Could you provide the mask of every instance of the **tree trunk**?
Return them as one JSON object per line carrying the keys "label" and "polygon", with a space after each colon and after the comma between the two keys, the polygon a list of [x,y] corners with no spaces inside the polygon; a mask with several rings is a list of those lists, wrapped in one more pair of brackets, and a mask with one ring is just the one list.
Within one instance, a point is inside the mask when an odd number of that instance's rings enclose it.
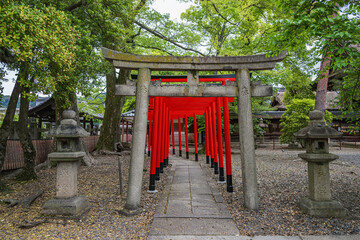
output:
{"label": "tree trunk", "polygon": [[24,165],[20,174],[16,178],[19,180],[25,181],[34,179],[38,178],[34,170],[35,166],[36,151],[32,143],[32,140],[29,132],[28,123],[28,115],[29,101],[26,95],[30,92],[29,88],[23,87],[21,96],[20,101],[20,105],[19,122],[17,130],[19,137],[20,143],[24,153]]}
{"label": "tree trunk", "polygon": [[97,145],[97,151],[104,150],[111,151],[115,151],[115,143],[120,140],[120,127],[121,111],[123,106],[124,100],[124,96],[115,96],[115,84],[124,84],[129,74],[129,70],[120,70],[118,78],[114,68],[111,73],[106,76],[106,93],[105,110],[103,124],[101,130],[100,136]]}
{"label": "tree trunk", "polygon": [[[62,112],[67,109],[71,109],[72,110],[76,112],[76,117],[77,125],[80,126],[80,118],[79,111],[77,105],[77,97],[75,92],[70,92],[68,96],[68,98],[72,104],[69,108],[65,106],[64,106],[62,98],[58,98],[54,97],[55,101],[56,115],[56,125],[58,126],[60,123]],[[86,166],[90,166],[96,162],[87,149],[83,138],[81,138],[81,141],[82,149],[86,154],[83,160]],[[59,96],[58,94],[54,94],[54,96]]]}
{"label": "tree trunk", "polygon": [[320,70],[323,71],[323,72],[318,82],[317,86],[316,95],[315,106],[315,110],[319,110],[325,113],[326,107],[327,98],[326,100],[327,93],[327,89],[328,83],[329,70],[327,68],[330,64],[330,58],[325,58],[321,66]]}
{"label": "tree trunk", "polygon": [[[12,126],[13,119],[16,111],[16,106],[18,101],[21,88],[20,85],[20,80],[28,77],[28,69],[27,65],[23,62],[19,71],[9,102],[3,122],[0,129],[0,175],[1,177],[1,172],[4,162],[6,154],[6,150],[7,140],[10,134],[10,133]],[[2,183],[0,178],[0,191],[7,189],[7,187]]]}

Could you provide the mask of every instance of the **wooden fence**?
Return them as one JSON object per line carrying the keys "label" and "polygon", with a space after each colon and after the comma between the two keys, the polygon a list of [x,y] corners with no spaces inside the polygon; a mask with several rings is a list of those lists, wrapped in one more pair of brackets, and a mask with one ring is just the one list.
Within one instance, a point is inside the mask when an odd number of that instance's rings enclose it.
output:
{"label": "wooden fence", "polygon": [[[19,140],[7,140],[7,148],[6,155],[4,163],[2,170],[8,170],[15,169],[23,167],[24,161],[24,156],[22,148]],[[54,140],[32,140],[33,144],[36,150],[36,155],[35,164],[37,165],[46,161],[48,154],[52,152]],[[89,152],[95,151],[96,144],[98,140],[99,136],[89,136],[91,137],[84,138],[85,144]]]}

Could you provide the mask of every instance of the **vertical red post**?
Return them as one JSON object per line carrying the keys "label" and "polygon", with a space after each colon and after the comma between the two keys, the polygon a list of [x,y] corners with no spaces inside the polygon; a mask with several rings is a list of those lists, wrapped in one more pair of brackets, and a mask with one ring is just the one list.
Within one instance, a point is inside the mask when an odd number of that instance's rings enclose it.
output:
{"label": "vertical red post", "polygon": [[179,137],[179,144],[178,142],[179,146],[179,156],[182,156],[182,152],[181,137],[181,118],[178,118],[178,130],[179,134],[178,139]]}
{"label": "vertical red post", "polygon": [[166,152],[166,156],[164,161],[165,165],[164,167],[167,167],[168,165],[169,155],[170,139],[169,141],[170,137],[170,122],[169,113],[169,109],[170,108],[166,107],[166,127],[165,134],[166,144],[165,148]]}
{"label": "vertical red post", "polygon": [[224,168],[223,149],[222,128],[222,123],[221,118],[222,120],[221,113],[221,99],[222,98],[218,97],[216,99],[216,106],[217,124],[217,136],[218,146],[219,164],[219,182],[223,182],[225,181],[224,174]]}
{"label": "vertical red post", "polygon": [[210,132],[209,127],[208,110],[206,110],[205,113],[205,136],[206,152],[206,163],[209,164],[210,162],[209,152],[210,146],[210,144],[209,137],[210,139],[209,130]]}
{"label": "vertical red post", "polygon": [[152,140],[151,142],[152,138],[152,127],[153,121],[151,120],[149,120],[149,127],[148,142],[148,156],[152,155],[151,154],[151,150]]}
{"label": "vertical red post", "polygon": [[194,113],[194,136],[195,152],[195,161],[198,161],[198,145],[197,130],[197,124],[196,113]]}
{"label": "vertical red post", "polygon": [[212,116],[212,110],[211,103],[209,109],[208,113],[208,117],[209,123],[208,122],[209,130],[210,130],[209,133],[210,150],[210,159],[211,163],[210,167],[213,168],[214,168],[214,143],[213,139],[214,133],[213,126],[211,118]]}
{"label": "vertical red post", "polygon": [[219,173],[218,166],[217,146],[217,139],[215,115],[216,109],[216,103],[214,102],[212,102],[211,106],[212,110],[212,114],[211,119],[213,127],[213,142],[214,162],[214,174],[218,174]]}
{"label": "vertical red post", "polygon": [[186,159],[189,159],[189,151],[188,136],[188,126],[187,121],[187,117],[185,114],[184,120],[185,136],[186,152]]}
{"label": "vertical red post", "polygon": [[155,97],[154,101],[153,120],[153,125],[152,144],[151,158],[150,169],[150,180],[149,191],[155,191],[155,182],[158,170],[157,165],[157,152],[158,138],[157,140],[158,134],[157,135],[158,129],[158,120],[159,116],[158,115],[159,105],[159,101],[158,97]]}
{"label": "vertical red post", "polygon": [[159,103],[158,104],[157,114],[158,116],[158,123],[157,132],[153,134],[157,134],[157,145],[156,149],[157,153],[156,162],[156,180],[160,181],[160,174],[161,150],[161,113],[161,102],[162,102],[160,97],[155,97],[157,98]]}
{"label": "vertical red post", "polygon": [[147,130],[145,138],[145,144],[144,153],[146,156],[146,152],[148,140],[148,136],[149,132],[148,131],[148,127]]}
{"label": "vertical red post", "polygon": [[172,138],[172,143],[173,155],[175,155],[175,144],[174,129],[174,122],[172,118],[171,120],[171,124]]}
{"label": "vertical red post", "polygon": [[229,114],[228,99],[229,98],[225,97],[223,98],[224,104],[223,110],[224,116],[224,131],[225,145],[226,165],[226,173],[227,191],[229,192],[233,192],[232,177],[232,172],[231,153],[231,140],[230,133]]}
{"label": "vertical red post", "polygon": [[159,122],[160,126],[159,131],[160,129],[159,133],[160,139],[159,138],[160,150],[160,160],[159,158],[160,164],[160,173],[163,173],[164,151],[164,119],[164,112],[165,114],[164,107],[164,101],[163,97],[160,97],[160,118]]}

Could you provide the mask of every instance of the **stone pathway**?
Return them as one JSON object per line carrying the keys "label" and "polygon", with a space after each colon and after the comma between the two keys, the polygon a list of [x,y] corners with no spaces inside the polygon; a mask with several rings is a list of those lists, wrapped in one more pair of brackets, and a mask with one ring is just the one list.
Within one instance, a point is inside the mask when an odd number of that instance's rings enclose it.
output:
{"label": "stone pathway", "polygon": [[[196,236],[209,237],[239,236],[239,232],[225,204],[222,197],[216,188],[214,180],[206,174],[206,171],[202,169],[200,163],[174,156],[171,156],[170,164],[172,164],[169,182],[164,191],[156,211],[148,239],[175,239],[180,237],[182,239],[192,239]],[[219,240],[225,238],[215,238]]]}

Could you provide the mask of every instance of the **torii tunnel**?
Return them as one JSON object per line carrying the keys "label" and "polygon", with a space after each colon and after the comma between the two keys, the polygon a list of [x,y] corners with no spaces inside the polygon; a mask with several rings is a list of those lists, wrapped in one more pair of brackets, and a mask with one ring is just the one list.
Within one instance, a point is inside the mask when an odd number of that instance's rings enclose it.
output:
{"label": "torii tunnel", "polygon": [[[228,188],[231,192],[231,165],[229,145],[228,112],[228,102],[237,96],[241,166],[244,203],[246,207],[253,210],[258,209],[258,195],[253,128],[251,105],[251,97],[272,95],[272,86],[262,85],[258,83],[250,82],[250,71],[269,70],[273,69],[276,63],[281,61],[287,56],[285,51],[276,56],[267,58],[265,54],[259,55],[214,57],[146,56],[122,53],[102,48],[103,55],[116,68],[138,70],[138,79],[122,85],[116,85],[115,93],[119,95],[136,96],[135,112],[127,197],[125,208],[130,210],[137,209],[140,205],[144,159],[144,152],[146,141],[148,116],[151,122],[150,144],[151,148],[151,178],[149,186],[149,190],[155,190],[155,182],[163,167],[167,165],[169,153],[170,130],[173,132],[174,120],[184,118],[186,122],[188,117],[194,117],[205,114],[206,120],[207,162],[211,162],[214,172],[219,174],[219,180],[224,181],[224,166],[221,121],[221,107],[223,107],[224,117],[224,130],[226,161],[225,162]],[[201,82],[199,71],[226,71],[235,73],[234,81],[220,81],[223,83],[218,85],[204,83],[212,80],[205,80]],[[164,81],[151,81],[151,73],[153,71],[187,71],[187,79],[177,79],[172,82],[185,82],[182,84],[168,84]],[[179,154],[181,154],[181,136],[179,142]],[[185,150],[188,152],[188,145]]]}
{"label": "torii tunnel", "polygon": [[[189,159],[189,149],[188,128],[187,117],[193,117],[194,133],[195,161],[198,161],[197,116],[200,115],[205,115],[205,121],[206,161],[209,165],[211,158],[211,167],[214,168],[214,174],[219,174],[219,182],[225,182],[224,172],[222,115],[221,108],[223,108],[224,121],[224,134],[226,159],[225,163],[226,167],[226,175],[227,191],[233,192],[232,180],[231,159],[229,113],[228,103],[234,101],[234,97],[208,97],[204,98],[186,97],[150,97],[149,102],[150,102],[148,115],[149,127],[147,144],[148,155],[151,155],[150,178],[149,191],[155,191],[155,181],[160,179],[160,174],[168,164],[169,151],[170,145],[170,135],[171,133],[173,155],[175,154],[174,119],[178,120],[178,144],[179,156],[182,156],[181,119],[184,119],[185,131],[186,158]],[[223,78],[212,78],[213,81],[223,80]]]}

